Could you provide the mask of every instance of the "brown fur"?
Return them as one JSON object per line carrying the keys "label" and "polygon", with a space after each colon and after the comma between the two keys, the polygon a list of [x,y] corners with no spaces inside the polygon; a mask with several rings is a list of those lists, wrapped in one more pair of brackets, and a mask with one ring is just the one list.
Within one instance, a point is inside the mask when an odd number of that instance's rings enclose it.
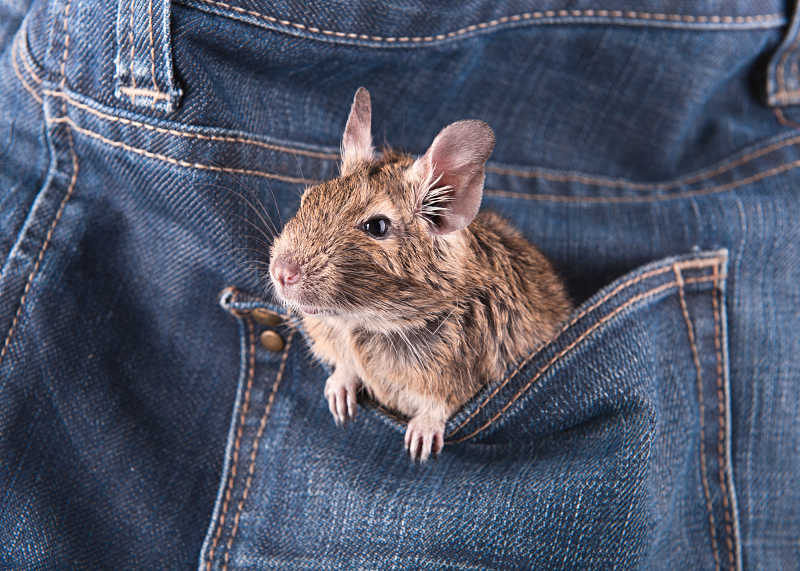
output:
{"label": "brown fur", "polygon": [[[349,360],[365,386],[379,403],[412,417],[419,413],[420,399],[443,402],[448,417],[489,381],[498,379],[509,366],[553,336],[572,308],[564,287],[548,260],[515,229],[494,213],[480,213],[466,229],[444,235],[431,235],[428,221],[419,216],[415,191],[404,175],[414,160],[409,156],[387,151],[377,160],[363,164],[348,175],[308,188],[295,217],[289,221],[273,248],[273,255],[288,253],[304,270],[301,303],[330,310],[331,315],[303,315],[314,353],[335,368]],[[392,220],[392,235],[382,240],[371,238],[359,226],[378,213]]]}
{"label": "brown fur", "polygon": [[[442,449],[446,419],[488,382],[499,377],[507,367],[553,335],[572,307],[562,284],[546,258],[505,221],[492,213],[478,214],[487,160],[495,143],[491,127],[479,120],[456,121],[443,129],[420,159],[387,150],[375,158],[370,131],[371,105],[367,89],[357,89],[343,135],[341,177],[305,190],[297,216],[288,222],[271,250],[270,275],[279,297],[302,314],[314,354],[336,368],[326,382],[324,393],[335,422],[342,423],[356,414],[356,392],[364,386],[379,403],[410,416],[404,442],[411,456],[423,460]],[[376,217],[388,220],[388,232],[380,237],[369,234],[382,227],[364,223]]]}

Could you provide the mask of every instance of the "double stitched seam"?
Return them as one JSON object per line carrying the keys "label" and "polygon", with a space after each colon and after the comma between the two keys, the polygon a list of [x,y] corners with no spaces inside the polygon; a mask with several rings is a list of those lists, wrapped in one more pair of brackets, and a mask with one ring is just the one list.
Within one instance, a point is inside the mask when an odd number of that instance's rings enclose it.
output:
{"label": "double stitched seam", "polygon": [[218,543],[222,534],[237,474],[240,447],[246,418],[249,411],[250,401],[255,369],[255,335],[253,323],[249,318],[243,318],[246,324],[248,332],[248,369],[245,394],[239,418],[239,424],[235,438],[231,468],[227,483],[222,509],[213,541],[207,556],[206,571],[210,570]]}
{"label": "double stitched seam", "polygon": [[[554,195],[531,195],[509,191],[495,190],[486,190],[487,195],[535,200],[545,200],[554,202],[599,203],[651,202],[705,195],[723,192],[791,170],[800,166],[800,159],[730,183],[697,190],[665,195],[634,197],[569,197]],[[318,180],[283,175],[266,171],[210,165],[191,162],[148,151],[117,141],[109,139],[93,131],[79,127],[71,118],[64,117],[50,122],[67,122],[77,131],[110,145],[154,159],[180,166],[205,170],[257,176],[301,184],[318,184]]]}
{"label": "double stitched seam", "polygon": [[[155,54],[153,33],[152,26],[152,0],[148,0],[148,30],[150,47],[151,67],[151,78],[153,89],[155,92],[159,91],[156,81],[155,70]],[[155,107],[155,99],[152,99],[151,103],[151,107]]]}
{"label": "double stitched seam", "polygon": [[606,179],[580,174],[552,174],[544,172],[529,172],[522,170],[487,166],[487,171],[503,175],[513,176],[521,178],[540,179],[556,182],[576,182],[589,185],[632,190],[668,190],[706,180],[745,164],[755,159],[785,147],[794,145],[800,142],[800,137],[792,137],[756,150],[732,161],[726,162],[715,169],[685,178],[670,182],[658,183],[639,183],[623,180]]}
{"label": "double stitched seam", "polygon": [[[598,321],[557,354],[540,369],[536,373],[523,387],[519,389],[501,409],[486,422],[467,435],[448,442],[455,443],[462,442],[475,436],[493,424],[545,373],[557,362],[597,329],[625,309],[645,298],[650,297],[678,285],[675,281],[662,285],[635,296]],[[685,279],[683,283],[698,283],[712,281],[711,277]]]}
{"label": "double stitched seam", "polygon": [[[560,329],[552,339],[555,340],[566,331],[588,314],[596,309],[621,291],[644,280],[670,271],[670,267],[663,267],[646,272],[622,283],[589,307],[582,311]],[[534,349],[495,389],[448,437],[451,437],[457,433],[495,397],[499,391],[507,385],[527,364],[538,352],[544,344]],[[716,258],[708,260],[701,260],[685,262],[680,265],[685,268],[702,268],[711,266]]]}
{"label": "double stitched seam", "polygon": [[[17,327],[35,276],[37,274],[56,228],[61,219],[67,203],[73,194],[77,178],[79,166],[71,131],[67,127],[66,132],[72,163],[72,175],[66,192],[60,203],[54,219],[49,228],[32,269],[28,276],[18,307],[11,325],[7,333],[0,355],[0,363],[1,365],[10,346],[11,340]],[[63,29],[65,37],[61,66],[62,79],[60,83],[62,91],[66,83],[65,69],[69,51],[69,30],[68,25],[71,0],[67,0],[65,8]],[[61,108],[66,114],[66,101]]]}
{"label": "double stitched seam", "polygon": [[[42,99],[24,77],[21,72],[18,65],[17,58],[19,50],[18,41],[19,37],[12,43],[12,52],[11,56],[12,64],[15,74],[25,89],[39,104],[44,103]],[[19,58],[23,60],[23,66],[25,63],[24,58]]]}
{"label": "double stitched seam", "polygon": [[715,265],[713,277],[714,281],[714,288],[712,292],[712,301],[714,320],[714,341],[716,356],[716,382],[719,418],[719,426],[717,448],[719,467],[719,477],[722,496],[726,536],[725,541],[728,551],[728,559],[731,567],[736,569],[734,542],[733,524],[731,512],[732,506],[729,497],[730,492],[726,475],[728,465],[726,456],[725,441],[727,431],[726,422],[725,396],[723,382],[723,370],[720,327],[720,304],[717,298],[718,293],[721,292],[719,271]]}
{"label": "double stitched seam", "polygon": [[[731,162],[726,163],[711,171],[693,176],[689,178],[669,183],[659,183],[647,184],[598,178],[586,175],[532,173],[520,170],[488,167],[488,171],[499,174],[524,178],[549,180],[556,182],[575,182],[612,188],[622,188],[634,190],[667,190],[709,179],[777,150],[800,143],[800,135],[770,145],[747,154]],[[247,144],[279,152],[330,160],[339,160],[339,154],[310,151],[282,146],[245,138],[209,135],[160,127],[125,118],[113,116],[85,105],[63,93],[47,91],[44,93],[63,98],[72,106],[107,120],[160,133],[201,140]],[[499,196],[509,196],[536,199],[550,195],[531,195],[499,190],[486,191]],[[583,200],[614,201],[615,197],[555,197],[561,200]],[[621,201],[637,200],[637,197],[617,197]],[[700,189],[692,192],[703,192],[707,189]],[[684,193],[671,196],[686,196]],[[648,200],[652,197],[645,197],[641,200]],[[654,199],[664,199],[662,195]]]}
{"label": "double stitched seam", "polygon": [[746,16],[700,16],[676,14],[598,9],[578,10],[551,10],[528,12],[502,17],[461,28],[450,32],[424,36],[386,36],[329,30],[283,19],[235,6],[216,0],[196,0],[200,3],[209,5],[258,18],[267,22],[297,29],[307,33],[331,37],[362,40],[395,44],[412,44],[427,43],[455,38],[480,30],[492,29],[503,24],[557,18],[565,18],[630,19],[660,22],[678,22],[696,24],[717,23],[721,24],[767,22],[782,18],[780,14],[769,14]]}
{"label": "double stitched seam", "polygon": [[680,304],[687,329],[687,333],[691,349],[692,358],[696,371],[696,379],[700,432],[699,453],[701,473],[701,478],[708,516],[711,546],[716,571],[720,569],[719,548],[716,533],[716,528],[709,488],[706,454],[705,429],[705,410],[701,366],[692,322],[690,318],[685,298],[684,282],[680,268],[675,264],[673,268],[678,286]]}
{"label": "double stitched seam", "polygon": [[255,469],[255,465],[261,439],[264,433],[269,415],[282,380],[295,332],[292,329],[287,340],[280,366],[257,431],[250,454],[248,472],[243,493],[238,503],[233,525],[231,532],[226,543],[223,565],[223,570],[227,569],[230,556],[230,550],[238,530],[239,521],[241,516],[244,504],[247,499],[254,475]]}
{"label": "double stitched seam", "polygon": [[[134,32],[134,4],[135,0],[130,0],[129,7],[129,30],[128,37],[130,45],[130,62],[129,66],[131,87],[136,88],[136,81],[134,71],[135,45]],[[135,94],[131,94],[131,102],[135,104]]]}
{"label": "double stitched seam", "polygon": [[707,195],[724,192],[742,186],[797,168],[800,164],[800,160],[796,160],[730,183],[700,189],[661,195],[645,196],[590,197],[577,197],[543,194],[538,195],[499,190],[487,190],[486,194],[502,197],[519,198],[531,200],[538,200],[555,202],[594,203],[622,203],[651,202]]}
{"label": "double stitched seam", "polygon": [[36,84],[40,85],[43,81],[38,75],[34,69],[31,61],[30,60],[30,55],[25,47],[20,45],[25,42],[26,32],[19,35],[20,49],[19,53],[21,54],[20,60],[21,58],[23,65],[28,73]]}
{"label": "double stitched seam", "polygon": [[338,154],[309,151],[282,146],[251,139],[236,137],[209,135],[159,127],[133,120],[114,116],[95,109],[59,92],[44,91],[45,93],[64,98],[68,101],[69,105],[110,121],[165,134],[169,134],[183,137],[218,142],[242,143],[280,152],[323,159],[339,160],[340,156]]}
{"label": "double stitched seam", "polygon": [[227,167],[197,163],[177,159],[128,145],[122,142],[109,139],[93,131],[79,127],[71,118],[67,117],[50,120],[54,123],[65,123],[70,125],[75,131],[100,141],[106,144],[153,159],[161,161],[178,166],[203,170],[255,176],[299,184],[316,184],[318,181],[278,174],[265,171]]}

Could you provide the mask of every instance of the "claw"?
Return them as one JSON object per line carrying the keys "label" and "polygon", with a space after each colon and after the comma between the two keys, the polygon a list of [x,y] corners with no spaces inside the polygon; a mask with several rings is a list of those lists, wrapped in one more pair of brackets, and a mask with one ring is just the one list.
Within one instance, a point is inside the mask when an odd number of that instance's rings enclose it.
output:
{"label": "claw", "polygon": [[342,424],[348,419],[346,408],[346,388],[342,387],[337,390],[336,396],[336,402],[337,416]]}
{"label": "claw", "polygon": [[433,454],[438,455],[442,450],[444,443],[444,421],[439,419],[428,416],[419,416],[411,419],[409,422],[404,439],[405,448],[412,460],[424,462]]}
{"label": "claw", "polygon": [[324,394],[328,401],[329,409],[337,426],[345,424],[348,420],[352,420],[355,416],[357,408],[357,401],[356,396],[360,386],[360,382],[357,377],[349,376],[335,372],[327,379]]}

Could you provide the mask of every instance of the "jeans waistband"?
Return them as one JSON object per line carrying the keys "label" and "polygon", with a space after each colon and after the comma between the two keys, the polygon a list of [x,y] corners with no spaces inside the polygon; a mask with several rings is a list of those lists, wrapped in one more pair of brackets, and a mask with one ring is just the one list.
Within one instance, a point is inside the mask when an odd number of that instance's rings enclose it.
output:
{"label": "jeans waistband", "polygon": [[[401,6],[378,5],[368,1],[320,0],[301,2],[294,0],[176,0],[177,4],[220,16],[242,21],[289,36],[382,49],[417,49],[517,27],[544,25],[600,25],[645,26],[704,30],[733,30],[784,27],[794,13],[783,44],[769,63],[766,92],[770,105],[796,104],[800,99],[800,51],[798,10],[788,10],[784,0],[686,2],[679,0],[646,0],[634,3],[617,0],[605,2],[594,0],[553,0],[537,4],[534,10],[528,2],[517,1],[498,3],[484,0],[433,2],[426,0],[405,0]],[[114,100],[155,113],[170,113],[179,106],[181,90],[173,70],[170,28],[171,0],[120,0],[113,2],[66,0],[35,0],[26,24],[30,54],[47,72],[51,81],[80,93],[107,101]]]}

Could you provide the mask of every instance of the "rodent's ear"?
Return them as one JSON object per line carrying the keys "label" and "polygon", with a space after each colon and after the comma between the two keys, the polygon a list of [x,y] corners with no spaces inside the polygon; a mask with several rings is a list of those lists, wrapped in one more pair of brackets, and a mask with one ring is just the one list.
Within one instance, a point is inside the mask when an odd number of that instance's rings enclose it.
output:
{"label": "rodent's ear", "polygon": [[359,87],[355,94],[344,132],[341,145],[341,154],[342,160],[340,172],[342,176],[349,174],[362,162],[372,160],[374,156],[371,134],[371,104],[369,92],[365,87]]}
{"label": "rodent's ear", "polygon": [[485,122],[477,120],[466,120],[450,124],[440,132],[424,155],[415,161],[410,170],[409,175],[416,190],[417,212],[431,222],[431,232],[438,234],[449,233],[466,227],[478,213],[481,201],[485,174],[485,164],[493,149],[495,141],[493,131]]}

